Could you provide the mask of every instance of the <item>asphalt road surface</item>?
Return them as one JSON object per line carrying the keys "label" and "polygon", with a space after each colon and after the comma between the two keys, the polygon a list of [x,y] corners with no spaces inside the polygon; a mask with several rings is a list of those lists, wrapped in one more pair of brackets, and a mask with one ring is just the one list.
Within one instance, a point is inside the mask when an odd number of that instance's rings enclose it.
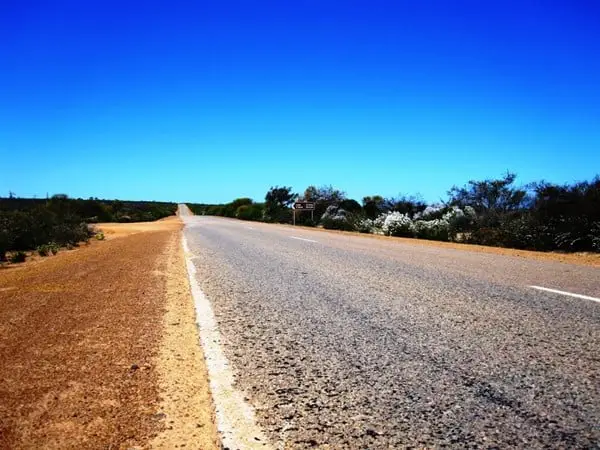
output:
{"label": "asphalt road surface", "polygon": [[388,240],[209,217],[184,217],[186,238],[193,253],[199,284],[212,303],[224,341],[224,350],[235,371],[237,385],[256,409],[259,424],[275,447],[386,448],[424,447],[483,448],[596,448],[600,447],[600,302],[534,289],[532,285],[600,298],[600,269],[596,268],[397,242]]}

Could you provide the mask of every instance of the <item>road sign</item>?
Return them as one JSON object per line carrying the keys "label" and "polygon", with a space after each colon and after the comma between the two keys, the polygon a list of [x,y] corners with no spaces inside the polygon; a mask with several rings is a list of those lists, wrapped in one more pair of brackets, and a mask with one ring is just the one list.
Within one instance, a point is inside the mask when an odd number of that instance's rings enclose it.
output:
{"label": "road sign", "polygon": [[315,202],[296,202],[294,205],[294,209],[299,210],[314,210],[315,208]]}
{"label": "road sign", "polygon": [[296,223],[296,211],[310,211],[311,213],[311,220],[315,221],[314,220],[314,219],[315,202],[314,202],[298,201],[300,202],[295,202],[293,210],[293,225],[297,224]]}

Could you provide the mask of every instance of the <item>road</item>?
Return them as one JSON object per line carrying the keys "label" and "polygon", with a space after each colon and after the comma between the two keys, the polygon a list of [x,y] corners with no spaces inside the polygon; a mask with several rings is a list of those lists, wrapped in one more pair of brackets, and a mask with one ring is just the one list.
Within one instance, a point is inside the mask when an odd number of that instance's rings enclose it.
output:
{"label": "road", "polygon": [[[458,447],[465,448],[595,448],[600,445],[600,304],[592,298],[600,297],[600,269],[596,268],[467,251],[283,226],[195,216],[185,218],[185,234],[197,272],[197,281],[212,304],[222,336],[224,351],[235,371],[236,383],[256,410],[258,423],[275,448],[307,448],[325,446],[340,448]],[[532,285],[583,295],[592,299],[579,298],[534,289]]]}

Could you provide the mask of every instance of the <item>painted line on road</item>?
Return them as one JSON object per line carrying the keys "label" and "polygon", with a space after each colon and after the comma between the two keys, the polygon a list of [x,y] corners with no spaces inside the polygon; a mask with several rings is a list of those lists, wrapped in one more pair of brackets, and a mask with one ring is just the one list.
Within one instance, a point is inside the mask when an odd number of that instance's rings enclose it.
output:
{"label": "painted line on road", "polygon": [[182,232],[182,245],[184,250],[189,281],[192,295],[194,299],[196,314],[196,321],[199,329],[200,341],[204,354],[209,377],[211,391],[215,407],[217,429],[220,435],[223,448],[236,449],[270,449],[268,441],[256,423],[254,408],[245,401],[243,393],[235,389],[233,372],[221,346],[222,340],[210,301],[202,291],[196,278],[196,268],[191,259],[195,257],[191,252],[184,234]]}
{"label": "painted line on road", "polygon": [[294,236],[288,236],[292,239],[294,239],[308,242],[317,243],[318,243],[318,241],[310,239],[303,238]]}
{"label": "painted line on road", "polygon": [[255,230],[256,228],[248,226],[247,226],[244,228],[251,230]]}
{"label": "painted line on road", "polygon": [[587,300],[598,302],[600,303],[600,298],[597,298],[589,296],[562,291],[558,290],[534,285],[531,285],[528,287],[539,290],[553,293],[572,297]]}

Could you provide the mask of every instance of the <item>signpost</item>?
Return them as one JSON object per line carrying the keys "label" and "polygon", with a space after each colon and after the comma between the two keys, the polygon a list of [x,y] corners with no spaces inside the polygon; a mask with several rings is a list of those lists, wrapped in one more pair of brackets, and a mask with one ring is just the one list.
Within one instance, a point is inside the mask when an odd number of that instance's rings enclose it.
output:
{"label": "signpost", "polygon": [[310,211],[311,213],[311,220],[315,221],[314,220],[314,219],[315,202],[299,201],[295,203],[293,209],[293,224],[295,227],[296,221],[296,211]]}

